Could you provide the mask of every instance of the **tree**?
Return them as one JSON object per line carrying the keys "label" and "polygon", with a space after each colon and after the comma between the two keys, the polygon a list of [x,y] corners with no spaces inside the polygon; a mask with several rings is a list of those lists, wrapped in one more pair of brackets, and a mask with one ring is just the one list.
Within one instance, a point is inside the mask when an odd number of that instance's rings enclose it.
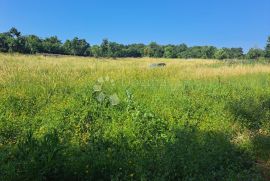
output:
{"label": "tree", "polygon": [[129,44],[131,45],[127,45],[125,51],[125,57],[143,57],[144,55],[144,50],[146,46],[143,44]]}
{"label": "tree", "polygon": [[186,51],[188,50],[188,46],[185,44],[181,44],[177,46],[176,47],[176,51],[178,59],[179,58],[186,58]]}
{"label": "tree", "polygon": [[228,57],[226,58],[230,59],[234,59],[241,58],[243,57],[243,49],[241,48],[223,48],[223,49],[226,53]]}
{"label": "tree", "polygon": [[36,53],[41,53],[43,52],[42,45],[42,40],[38,37],[34,35],[28,35],[30,36],[26,36],[25,39],[26,43],[25,41],[25,49],[27,53],[35,54]]}
{"label": "tree", "polygon": [[230,58],[238,59],[243,57],[244,56],[243,49],[241,48],[231,48],[230,51],[229,55],[230,53]]}
{"label": "tree", "polygon": [[141,44],[133,44],[125,46],[125,49],[123,51],[124,57],[141,57],[143,56],[143,52],[145,47],[145,45]]}
{"label": "tree", "polygon": [[257,59],[261,57],[264,57],[265,53],[264,50],[256,48],[251,48],[247,54],[247,58],[252,59]]}
{"label": "tree", "polygon": [[125,50],[124,52],[125,47],[124,45],[113,42],[109,42],[108,46],[108,50],[107,55],[109,57],[117,58],[115,57],[125,57]]}
{"label": "tree", "polygon": [[70,40],[66,40],[62,47],[63,49],[64,54],[68,55],[72,55],[72,45]]}
{"label": "tree", "polygon": [[214,56],[217,50],[215,47],[211,46],[192,46],[194,47],[186,48],[186,50],[182,53],[182,57],[185,58],[196,58],[207,59],[214,58]]}
{"label": "tree", "polygon": [[185,52],[185,58],[203,58],[202,49],[202,47],[200,46],[195,46],[188,48]]}
{"label": "tree", "polygon": [[89,46],[86,51],[85,54],[85,56],[89,56],[92,57],[93,56],[91,46]]}
{"label": "tree", "polygon": [[14,27],[10,29],[8,33],[5,34],[7,34],[7,38],[6,40],[9,48],[8,49],[9,52],[18,52],[25,53],[23,49],[24,49],[25,45],[25,39],[21,37],[21,33],[15,28]]}
{"label": "tree", "polygon": [[109,43],[108,39],[103,39],[103,40],[100,46],[101,54],[102,57],[108,57],[109,51]]}
{"label": "tree", "polygon": [[9,34],[13,37],[18,37],[22,34],[15,28],[13,27],[9,30]]}
{"label": "tree", "polygon": [[9,33],[0,33],[0,52],[8,52],[9,51],[9,47],[8,40],[10,37]]}
{"label": "tree", "polygon": [[[43,40],[36,35],[23,36],[17,29],[13,27],[8,32],[0,33],[0,52],[8,52],[31,53],[31,54],[38,53],[45,53],[62,54],[83,56],[106,57],[141,57],[146,56],[160,58],[158,57],[175,58],[199,58],[210,59],[214,58],[221,59],[234,59],[245,58],[242,48],[226,48],[218,49],[213,46],[197,46],[189,47],[185,44],[175,45],[166,45],[162,46],[153,41],[149,45],[139,44],[135,44],[125,45],[114,42],[110,42],[107,38],[103,40],[100,46],[96,45],[92,47],[90,45],[85,39],[80,39],[76,37],[71,40],[66,40],[64,44],[55,36],[50,37]],[[264,51],[260,49],[250,49],[246,57],[252,59],[256,59],[265,56],[266,58],[270,58],[270,37],[268,37],[267,44]]]}
{"label": "tree", "polygon": [[87,43],[85,39],[79,39],[76,37],[71,41],[72,47],[72,54],[82,56],[86,56],[86,50],[90,47],[89,43]]}
{"label": "tree", "polygon": [[202,57],[200,58],[211,59],[215,57],[215,54],[217,50],[217,48],[212,46],[204,46],[204,48],[203,46],[201,50],[202,52]]}
{"label": "tree", "polygon": [[26,44],[27,40],[25,36],[21,36],[17,38],[16,41],[16,47],[15,52],[24,53],[29,53],[27,50]]}
{"label": "tree", "polygon": [[55,36],[53,36],[49,38],[45,38],[43,42],[42,43],[44,52],[47,53],[57,54],[61,54],[62,52],[62,44],[60,40]]}
{"label": "tree", "polygon": [[270,58],[270,37],[269,35],[267,42],[267,44],[265,50],[265,56],[266,58]]}
{"label": "tree", "polygon": [[230,58],[229,57],[228,53],[225,48],[224,48],[217,50],[214,57],[217,59],[221,60],[226,59]]}
{"label": "tree", "polygon": [[145,49],[144,53],[146,56],[158,58],[161,57],[163,57],[164,51],[162,47],[155,42],[151,42]]}
{"label": "tree", "polygon": [[63,49],[65,53],[65,54],[72,55],[85,56],[87,55],[87,51],[90,46],[89,43],[87,43],[85,39],[80,39],[77,37],[75,37],[72,41],[68,40],[64,43],[63,48]]}
{"label": "tree", "polygon": [[91,47],[91,52],[94,57],[98,58],[102,56],[101,48],[97,45],[95,45]]}
{"label": "tree", "polygon": [[166,46],[164,50],[164,57],[167,58],[176,58],[177,56],[176,48],[174,46],[168,45],[170,46]]}

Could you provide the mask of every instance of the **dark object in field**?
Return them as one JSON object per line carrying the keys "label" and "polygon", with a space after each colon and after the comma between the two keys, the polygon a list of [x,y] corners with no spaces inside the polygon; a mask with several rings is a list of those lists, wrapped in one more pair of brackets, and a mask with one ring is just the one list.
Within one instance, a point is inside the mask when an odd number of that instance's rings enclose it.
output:
{"label": "dark object in field", "polygon": [[165,67],[167,65],[164,63],[155,63],[150,65],[151,68],[160,67]]}
{"label": "dark object in field", "polygon": [[36,55],[41,55],[45,57],[59,57],[64,55],[58,54],[45,53],[41,53]]}

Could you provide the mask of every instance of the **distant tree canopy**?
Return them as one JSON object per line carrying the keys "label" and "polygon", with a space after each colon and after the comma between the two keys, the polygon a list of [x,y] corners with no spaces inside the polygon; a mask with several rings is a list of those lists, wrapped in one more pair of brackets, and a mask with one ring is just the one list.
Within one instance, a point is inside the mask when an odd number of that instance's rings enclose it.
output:
{"label": "distant tree canopy", "polygon": [[49,38],[45,38],[42,43],[43,49],[44,52],[47,53],[58,54],[62,54],[63,52],[62,44],[60,40],[55,36],[53,36]]}
{"label": "distant tree canopy", "polygon": [[247,58],[252,59],[257,59],[261,57],[264,57],[265,55],[265,51],[261,49],[255,48],[251,48],[247,54]]}
{"label": "distant tree canopy", "polygon": [[65,54],[69,55],[86,56],[90,55],[89,48],[90,47],[89,43],[87,43],[85,39],[80,39],[77,37],[73,38],[75,39],[70,40],[66,40],[66,41],[63,45],[62,47],[64,51]]}
{"label": "distant tree canopy", "polygon": [[251,48],[247,54],[244,53],[242,48],[217,48],[213,46],[197,46],[189,47],[185,44],[173,45],[160,45],[156,42],[152,42],[148,45],[142,44],[135,44],[125,45],[114,42],[110,42],[108,39],[104,39],[100,45],[95,45],[91,46],[85,39],[80,39],[76,37],[71,40],[67,40],[63,43],[55,36],[50,37],[43,39],[35,35],[30,35],[24,36],[15,28],[11,28],[8,32],[0,33],[0,52],[15,52],[29,54],[41,53],[58,54],[81,56],[104,57],[110,57],[114,58],[119,57],[153,57],[158,58],[162,57],[167,58],[181,58],[220,59],[241,59],[246,58],[251,59],[266,58],[270,58],[270,36],[268,39],[265,49]]}
{"label": "distant tree canopy", "polygon": [[265,56],[266,58],[270,58],[270,37],[269,35],[267,42],[267,44],[265,50]]}

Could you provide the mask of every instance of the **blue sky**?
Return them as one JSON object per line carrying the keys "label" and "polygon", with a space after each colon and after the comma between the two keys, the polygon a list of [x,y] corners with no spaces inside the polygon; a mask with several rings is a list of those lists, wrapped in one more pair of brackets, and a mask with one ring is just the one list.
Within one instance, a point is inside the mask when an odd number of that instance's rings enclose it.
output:
{"label": "blue sky", "polygon": [[131,43],[147,43],[155,41],[161,44],[176,44],[185,43],[190,46],[195,45],[214,45],[218,47],[242,47],[246,49],[253,47],[258,47],[263,48],[270,33],[270,0],[163,0],[72,0],[0,0],[0,32],[6,31],[11,27],[16,27],[24,34],[35,34],[41,37],[56,35],[63,40],[69,39],[77,36],[81,38],[85,38],[91,44],[96,44],[101,42],[103,38],[107,38],[112,41],[126,44]]}

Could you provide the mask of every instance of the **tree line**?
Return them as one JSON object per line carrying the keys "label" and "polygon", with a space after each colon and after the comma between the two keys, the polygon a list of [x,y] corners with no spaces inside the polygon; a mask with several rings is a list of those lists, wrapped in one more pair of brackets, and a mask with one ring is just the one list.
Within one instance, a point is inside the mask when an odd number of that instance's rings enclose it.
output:
{"label": "tree line", "polygon": [[108,39],[104,39],[100,45],[95,45],[91,46],[85,39],[80,39],[76,37],[71,40],[67,40],[63,43],[55,36],[50,37],[43,39],[35,35],[22,35],[16,28],[12,28],[7,32],[0,33],[0,52],[14,52],[26,54],[46,53],[53,54],[99,57],[110,57],[114,58],[119,57],[152,57],[159,58],[163,57],[168,58],[191,58],[214,59],[249,59],[270,58],[270,37],[268,37],[267,43],[265,49],[253,48],[250,49],[246,55],[241,47],[237,48],[219,48],[212,46],[195,46],[189,47],[185,44],[175,45],[160,45],[155,42],[151,42],[149,45],[141,44],[133,44],[125,45],[114,42],[110,42]]}

